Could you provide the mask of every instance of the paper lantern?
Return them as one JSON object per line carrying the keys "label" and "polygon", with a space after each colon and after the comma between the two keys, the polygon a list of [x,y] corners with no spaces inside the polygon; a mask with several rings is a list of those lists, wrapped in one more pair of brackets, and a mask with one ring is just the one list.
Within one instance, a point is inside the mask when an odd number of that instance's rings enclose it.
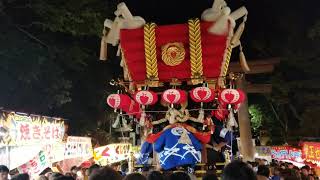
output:
{"label": "paper lantern", "polygon": [[241,90],[233,89],[225,89],[221,91],[219,95],[219,102],[223,103],[224,104],[234,104],[241,103],[241,100],[243,103],[245,96],[244,98],[244,94]]}
{"label": "paper lantern", "polygon": [[177,89],[169,89],[165,91],[164,91],[162,95],[162,100],[167,103],[172,104],[179,104],[183,103],[187,100],[187,96],[185,91]]}
{"label": "paper lantern", "polygon": [[136,102],[132,100],[131,99],[130,105],[127,107],[123,109],[128,115],[131,115],[137,118],[140,118],[142,112],[139,104]]}
{"label": "paper lantern", "polygon": [[134,97],[135,101],[141,105],[151,105],[155,104],[158,100],[158,97],[156,93],[152,91],[141,90],[141,91],[136,92],[134,95]]}
{"label": "paper lantern", "polygon": [[111,107],[115,109],[120,109],[122,110],[128,107],[129,105],[130,107],[131,100],[129,96],[124,94],[112,94],[108,96],[107,100],[107,104]]}
{"label": "paper lantern", "polygon": [[[246,97],[245,93],[240,89],[237,89],[237,90],[239,94],[239,100],[234,104],[241,104],[245,101]],[[240,108],[240,105],[239,106]]]}
{"label": "paper lantern", "polygon": [[207,87],[199,87],[192,89],[190,92],[191,99],[196,102],[209,102],[213,100],[215,96],[213,95],[215,95],[213,90]]}

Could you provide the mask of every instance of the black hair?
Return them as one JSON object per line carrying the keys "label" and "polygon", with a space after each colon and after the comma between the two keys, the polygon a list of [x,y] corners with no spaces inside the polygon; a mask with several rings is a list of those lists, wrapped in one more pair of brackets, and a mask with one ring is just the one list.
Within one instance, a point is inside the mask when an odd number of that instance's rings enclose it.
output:
{"label": "black hair", "polygon": [[169,180],[191,180],[190,176],[184,172],[176,172],[174,173],[169,176]]}
{"label": "black hair", "polygon": [[128,175],[123,179],[126,180],[146,180],[146,177],[139,173],[133,173]]}
{"label": "black hair", "polygon": [[5,172],[9,173],[9,171],[8,167],[4,165],[0,165],[0,172]]}
{"label": "black hair", "polygon": [[117,180],[121,180],[122,178],[121,174],[110,167],[105,167],[101,168],[95,171],[89,176],[89,180],[103,180],[108,179]]}
{"label": "black hair", "polygon": [[225,168],[222,175],[222,180],[256,180],[257,178],[254,172],[246,163],[239,161],[233,161],[225,167]]}
{"label": "black hair", "polygon": [[11,180],[29,180],[30,178],[30,176],[26,173],[22,173],[24,174],[19,174],[12,177]]}
{"label": "black hair", "polygon": [[270,176],[270,172],[269,168],[265,165],[260,165],[258,166],[257,175],[259,175],[264,176],[268,178]]}
{"label": "black hair", "polygon": [[217,178],[216,174],[212,173],[208,173],[201,179],[204,180],[218,180],[218,176]]}
{"label": "black hair", "polygon": [[89,175],[88,173],[89,177],[93,172],[95,170],[97,170],[101,167],[99,165],[95,164],[93,165],[91,165],[88,169],[88,171]]}
{"label": "black hair", "polygon": [[147,179],[148,180],[164,180],[164,177],[162,173],[158,171],[152,171],[148,174]]}

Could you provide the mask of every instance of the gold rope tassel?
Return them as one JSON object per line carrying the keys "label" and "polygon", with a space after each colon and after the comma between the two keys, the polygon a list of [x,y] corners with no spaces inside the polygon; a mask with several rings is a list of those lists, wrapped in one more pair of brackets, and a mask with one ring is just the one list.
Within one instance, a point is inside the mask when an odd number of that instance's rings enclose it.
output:
{"label": "gold rope tassel", "polygon": [[244,72],[249,72],[250,70],[250,69],[249,65],[248,65],[244,54],[242,50],[242,46],[240,43],[240,52],[239,56],[240,62],[241,67]]}
{"label": "gold rope tassel", "polygon": [[156,47],[155,30],[156,24],[154,23],[150,23],[152,24],[146,24],[144,27],[144,40],[145,52],[146,66],[146,70],[148,82],[148,85],[151,87],[158,87],[159,85],[159,83],[157,61]]}
{"label": "gold rope tassel", "polygon": [[199,19],[192,19],[188,21],[189,29],[189,38],[190,54],[191,74],[191,81],[193,85],[203,83],[203,78],[202,80],[203,72],[202,55],[201,38],[200,23]]}
{"label": "gold rope tassel", "polygon": [[232,46],[229,45],[227,49],[226,58],[225,63],[223,69],[223,76],[224,78],[227,74],[228,70],[231,57],[232,51]]}

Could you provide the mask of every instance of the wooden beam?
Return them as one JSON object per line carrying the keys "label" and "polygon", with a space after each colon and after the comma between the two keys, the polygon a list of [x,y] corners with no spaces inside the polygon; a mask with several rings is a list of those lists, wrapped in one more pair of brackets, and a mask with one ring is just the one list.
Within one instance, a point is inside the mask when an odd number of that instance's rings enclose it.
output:
{"label": "wooden beam", "polygon": [[256,93],[267,94],[272,92],[272,85],[270,84],[247,84],[247,93]]}
{"label": "wooden beam", "polygon": [[[274,68],[275,65],[280,63],[280,58],[268,58],[270,59],[257,60],[253,60],[248,62],[249,68],[250,66],[251,71],[247,72],[244,73],[246,74],[254,74],[269,73],[273,72]],[[239,63],[240,62],[231,62],[229,66],[229,72],[236,72],[234,73],[240,72],[244,72],[241,67]]]}

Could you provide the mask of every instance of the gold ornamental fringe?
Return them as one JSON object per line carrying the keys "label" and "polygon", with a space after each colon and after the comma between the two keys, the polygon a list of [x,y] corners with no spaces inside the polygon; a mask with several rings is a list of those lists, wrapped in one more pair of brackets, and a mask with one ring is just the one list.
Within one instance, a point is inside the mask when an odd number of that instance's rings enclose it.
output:
{"label": "gold ornamental fringe", "polygon": [[159,85],[158,71],[157,62],[156,45],[156,41],[155,30],[156,24],[154,23],[149,23],[151,24],[146,24],[144,27],[144,42],[145,52],[146,66],[146,70],[148,82],[147,82],[150,87],[158,87]]}
{"label": "gold ornamental fringe", "polygon": [[228,70],[231,57],[232,51],[232,46],[229,45],[226,52],[226,56],[225,63],[223,68],[223,72],[222,74],[224,78],[227,74]]}
{"label": "gold ornamental fringe", "polygon": [[188,21],[189,33],[189,38],[190,54],[191,74],[191,81],[193,85],[202,83],[203,81],[202,77],[203,75],[202,53],[201,40],[200,19],[191,19]]}

